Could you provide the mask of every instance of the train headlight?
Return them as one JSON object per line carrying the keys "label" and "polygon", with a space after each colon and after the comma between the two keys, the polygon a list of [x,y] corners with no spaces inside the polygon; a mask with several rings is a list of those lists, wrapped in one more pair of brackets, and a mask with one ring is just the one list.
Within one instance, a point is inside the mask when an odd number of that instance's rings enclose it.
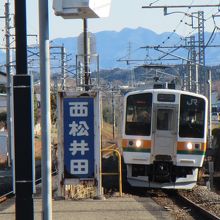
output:
{"label": "train headlight", "polygon": [[141,140],[136,140],[136,146],[137,148],[141,147],[142,143]]}
{"label": "train headlight", "polygon": [[188,142],[187,144],[187,148],[188,150],[192,150],[193,146],[191,142]]}

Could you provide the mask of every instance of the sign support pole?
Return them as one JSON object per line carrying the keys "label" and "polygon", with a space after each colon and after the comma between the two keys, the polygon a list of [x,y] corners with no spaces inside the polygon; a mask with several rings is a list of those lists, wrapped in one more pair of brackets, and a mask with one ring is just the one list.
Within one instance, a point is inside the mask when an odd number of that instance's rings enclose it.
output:
{"label": "sign support pole", "polygon": [[102,188],[102,181],[101,168],[102,164],[101,162],[102,158],[101,153],[101,116],[101,103],[100,105],[101,96],[100,92],[97,92],[97,95],[95,99],[96,103],[95,104],[96,111],[95,109],[96,114],[95,115],[95,130],[97,135],[95,137],[95,167],[96,173],[95,171],[97,182],[97,198],[102,199],[103,195]]}

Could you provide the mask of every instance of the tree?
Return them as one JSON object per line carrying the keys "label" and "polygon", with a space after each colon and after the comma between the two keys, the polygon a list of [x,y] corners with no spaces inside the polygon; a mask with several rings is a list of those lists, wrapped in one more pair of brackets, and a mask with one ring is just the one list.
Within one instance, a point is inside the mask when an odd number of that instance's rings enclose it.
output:
{"label": "tree", "polygon": [[0,85],[0,93],[6,93],[6,89],[5,85]]}
{"label": "tree", "polygon": [[56,123],[57,117],[56,110],[57,112],[57,106],[56,97],[56,93],[54,92],[52,93],[51,94],[51,123],[54,124]]}
{"label": "tree", "polygon": [[38,121],[38,103],[37,98],[35,93],[34,96],[34,124],[36,125]]}
{"label": "tree", "polygon": [[103,110],[103,120],[108,123],[112,124],[113,120],[112,119],[112,113],[108,107],[105,107]]}
{"label": "tree", "polygon": [[2,124],[7,127],[7,112],[0,112],[0,124]]}

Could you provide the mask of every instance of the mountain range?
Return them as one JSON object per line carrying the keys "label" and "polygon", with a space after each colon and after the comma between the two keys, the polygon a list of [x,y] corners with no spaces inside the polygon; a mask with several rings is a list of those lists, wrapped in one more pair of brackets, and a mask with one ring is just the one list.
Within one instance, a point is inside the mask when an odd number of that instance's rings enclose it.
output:
{"label": "mountain range", "polygon": [[[154,61],[159,57],[165,54],[161,53],[153,49],[141,49],[141,47],[150,46],[163,46],[167,45],[171,46],[178,45],[185,45],[185,40],[184,42],[183,37],[174,32],[167,32],[160,34],[158,34],[148,29],[139,27],[135,29],[125,28],[118,32],[116,31],[106,31],[98,32],[94,34],[96,43],[96,51],[99,56],[100,69],[109,69],[118,67],[121,68],[128,68],[129,65],[138,65],[137,60],[141,60],[141,63],[145,62],[150,63],[157,63],[181,64],[182,60],[179,59],[171,60],[170,59],[175,57],[166,56],[166,61],[160,60]],[[76,64],[75,63],[75,57],[77,53],[77,37],[70,37],[66,38],[58,38],[52,40],[52,45],[64,45],[67,52],[72,54],[72,65]],[[206,65],[220,65],[220,47],[208,47],[205,49]],[[220,45],[220,33],[216,33],[213,35],[209,32],[205,32],[205,45],[209,41],[210,45]],[[187,58],[189,52],[185,49],[179,49],[172,53],[185,58]],[[4,53],[0,50],[0,64],[5,63],[5,57]],[[119,62],[118,60],[128,60],[126,59],[132,60],[129,62],[123,61]],[[195,34],[196,40],[197,38],[197,34]],[[210,39],[211,34],[213,39]],[[167,51],[168,49],[164,49],[162,50]]]}

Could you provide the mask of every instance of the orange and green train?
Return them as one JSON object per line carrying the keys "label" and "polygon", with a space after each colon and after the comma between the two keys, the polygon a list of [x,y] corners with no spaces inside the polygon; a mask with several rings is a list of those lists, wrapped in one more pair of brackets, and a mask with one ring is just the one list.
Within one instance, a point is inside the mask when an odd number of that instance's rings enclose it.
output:
{"label": "orange and green train", "polygon": [[202,167],[205,155],[206,149],[207,119],[207,107],[208,103],[206,97],[193,93],[184,91],[167,89],[150,89],[130,92],[125,95],[124,100],[124,110],[121,147],[123,152],[124,161],[127,166],[127,178],[129,183],[134,186],[158,188],[169,188],[182,189],[191,188],[197,183],[198,168]]}

